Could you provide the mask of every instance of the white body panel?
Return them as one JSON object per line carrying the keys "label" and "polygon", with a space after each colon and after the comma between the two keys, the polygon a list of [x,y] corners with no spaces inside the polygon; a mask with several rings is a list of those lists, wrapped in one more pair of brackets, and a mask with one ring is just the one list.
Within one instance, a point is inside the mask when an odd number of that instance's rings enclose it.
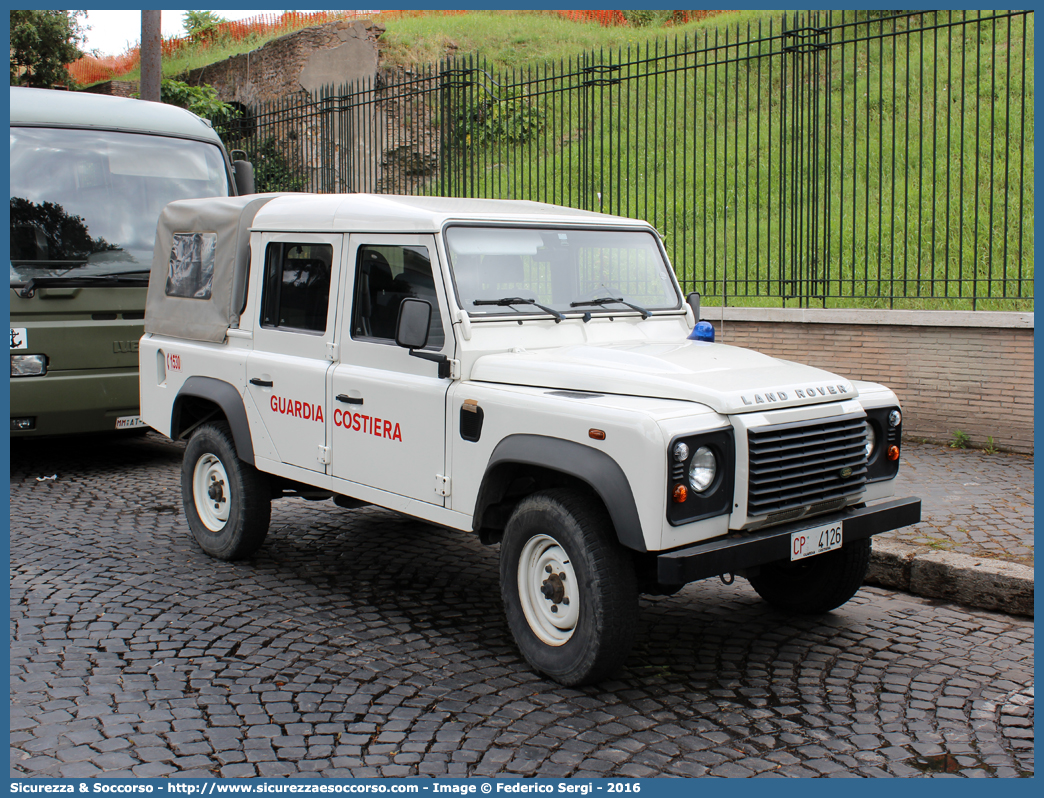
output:
{"label": "white body panel", "polygon": [[[674,549],[749,526],[747,438],[751,428],[862,415],[864,408],[898,406],[894,393],[879,385],[853,382],[821,370],[734,347],[686,340],[694,318],[679,296],[676,308],[655,310],[646,320],[629,308],[601,308],[586,319],[573,315],[560,322],[540,313],[478,317],[459,305],[442,230],[459,221],[621,228],[649,231],[644,223],[531,203],[347,196],[277,197],[259,209],[252,226],[249,287],[240,325],[219,345],[146,334],[140,345],[142,417],[153,428],[170,435],[174,403],[188,376],[204,376],[229,383],[243,399],[256,466],[263,471],[455,528],[470,529],[489,459],[500,442],[513,435],[532,435],[568,441],[607,454],[622,470],[632,491],[646,551]],[[446,338],[432,354],[445,356],[454,377],[440,379],[436,363],[413,356],[394,342],[352,333],[357,257],[365,245],[422,247],[430,255],[437,309]],[[266,245],[278,241],[327,243],[335,249],[326,330],[305,332],[263,328],[260,320]],[[734,442],[734,500],[726,512],[689,523],[671,523],[668,448],[674,439],[717,430],[731,430]],[[464,440],[460,428],[461,406],[467,400],[483,410],[480,440]],[[890,496],[893,479],[870,483],[851,503]],[[589,396],[557,395],[559,391],[588,392]]]}

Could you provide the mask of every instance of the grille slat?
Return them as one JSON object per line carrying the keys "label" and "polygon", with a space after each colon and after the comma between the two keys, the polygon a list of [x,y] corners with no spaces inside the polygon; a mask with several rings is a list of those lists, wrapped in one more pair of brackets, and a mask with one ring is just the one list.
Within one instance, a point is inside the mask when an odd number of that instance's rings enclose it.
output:
{"label": "grille slat", "polygon": [[[814,512],[818,507],[835,505],[846,497],[857,495],[864,490],[867,477],[866,439],[864,417],[860,415],[752,429],[748,429],[748,517]],[[847,477],[841,477],[841,470],[850,468],[852,473]]]}
{"label": "grille slat", "polygon": [[[785,480],[780,480],[769,486],[759,486],[751,488],[750,495],[756,498],[767,497],[784,494],[795,491],[802,491],[813,485],[823,485],[829,487],[836,485],[838,480],[834,473],[828,472],[795,475]],[[846,489],[853,480],[857,480],[861,473],[865,475],[868,470],[864,467],[853,469],[852,476],[847,479],[843,480]]]}
{"label": "grille slat", "polygon": [[781,471],[807,467],[808,456],[818,456],[821,463],[837,463],[839,468],[845,465],[857,465],[860,461],[860,456],[853,452],[850,446],[838,446],[825,449],[791,454],[785,457],[767,458],[759,458],[759,462],[756,466],[752,466],[752,470],[756,469],[759,474],[768,474]]}

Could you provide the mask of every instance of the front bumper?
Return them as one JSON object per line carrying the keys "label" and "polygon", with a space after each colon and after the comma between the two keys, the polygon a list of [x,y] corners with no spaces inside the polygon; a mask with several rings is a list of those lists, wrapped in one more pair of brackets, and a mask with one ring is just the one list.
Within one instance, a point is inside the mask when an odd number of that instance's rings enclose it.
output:
{"label": "front bumper", "polygon": [[50,372],[44,376],[18,378],[10,380],[10,414],[12,418],[32,418],[34,428],[27,430],[11,430],[11,438],[116,431],[117,418],[137,415],[139,411],[139,384],[137,368],[128,369],[69,372]]}
{"label": "front bumper", "polygon": [[918,523],[921,516],[921,500],[916,498],[905,498],[886,501],[869,507],[851,508],[748,533],[739,533],[667,552],[657,555],[657,573],[660,584],[674,585],[683,584],[712,576],[735,573],[741,570],[773,562],[789,560],[792,533],[839,521],[843,522],[844,544],[880,533]]}

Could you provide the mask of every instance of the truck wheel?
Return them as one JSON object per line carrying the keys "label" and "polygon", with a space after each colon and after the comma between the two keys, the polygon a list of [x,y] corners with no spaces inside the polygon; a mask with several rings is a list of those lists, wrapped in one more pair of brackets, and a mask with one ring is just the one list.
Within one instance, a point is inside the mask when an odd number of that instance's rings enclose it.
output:
{"label": "truck wheel", "polygon": [[840,549],[794,562],[778,562],[762,567],[759,575],[749,577],[749,581],[761,598],[778,609],[791,613],[816,614],[830,611],[842,605],[852,598],[862,584],[868,570],[871,540],[868,538],[847,543]]}
{"label": "truck wheel", "polygon": [[638,590],[633,565],[628,554],[615,538],[612,522],[602,505],[592,498],[566,490],[555,490],[531,495],[520,502],[507,523],[502,541],[500,566],[501,588],[508,624],[523,656],[535,668],[566,687],[599,681],[623,664],[631,648],[638,615]]}
{"label": "truck wheel", "polygon": [[271,513],[271,503],[267,477],[253,467],[239,460],[229,426],[224,423],[209,423],[201,426],[194,432],[186,448],[182,465],[181,482],[184,511],[194,537],[207,555],[224,560],[234,560],[248,557],[259,549],[267,534]]}

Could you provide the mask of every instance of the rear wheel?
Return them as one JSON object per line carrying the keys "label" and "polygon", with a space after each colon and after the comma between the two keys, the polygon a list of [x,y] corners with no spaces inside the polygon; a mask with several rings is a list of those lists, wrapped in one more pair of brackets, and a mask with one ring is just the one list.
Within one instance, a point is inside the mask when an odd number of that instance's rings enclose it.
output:
{"label": "rear wheel", "polygon": [[632,562],[626,550],[616,540],[611,521],[603,506],[591,497],[565,490],[553,490],[528,496],[519,503],[507,524],[501,546],[501,589],[509,627],[525,659],[535,668],[563,685],[572,686],[599,681],[623,664],[632,646],[638,615],[638,590]]}
{"label": "rear wheel", "polygon": [[181,475],[183,506],[193,536],[208,555],[225,560],[235,560],[250,556],[263,544],[270,524],[271,502],[267,477],[253,467],[239,460],[230,429],[226,423],[209,423],[201,426],[194,432],[185,450]]}
{"label": "rear wheel", "polygon": [[811,614],[827,612],[841,606],[854,596],[864,580],[868,569],[871,540],[868,538],[847,543],[840,549],[793,562],[781,562],[763,566],[758,575],[749,577],[749,581],[759,595],[768,603],[785,612]]}

